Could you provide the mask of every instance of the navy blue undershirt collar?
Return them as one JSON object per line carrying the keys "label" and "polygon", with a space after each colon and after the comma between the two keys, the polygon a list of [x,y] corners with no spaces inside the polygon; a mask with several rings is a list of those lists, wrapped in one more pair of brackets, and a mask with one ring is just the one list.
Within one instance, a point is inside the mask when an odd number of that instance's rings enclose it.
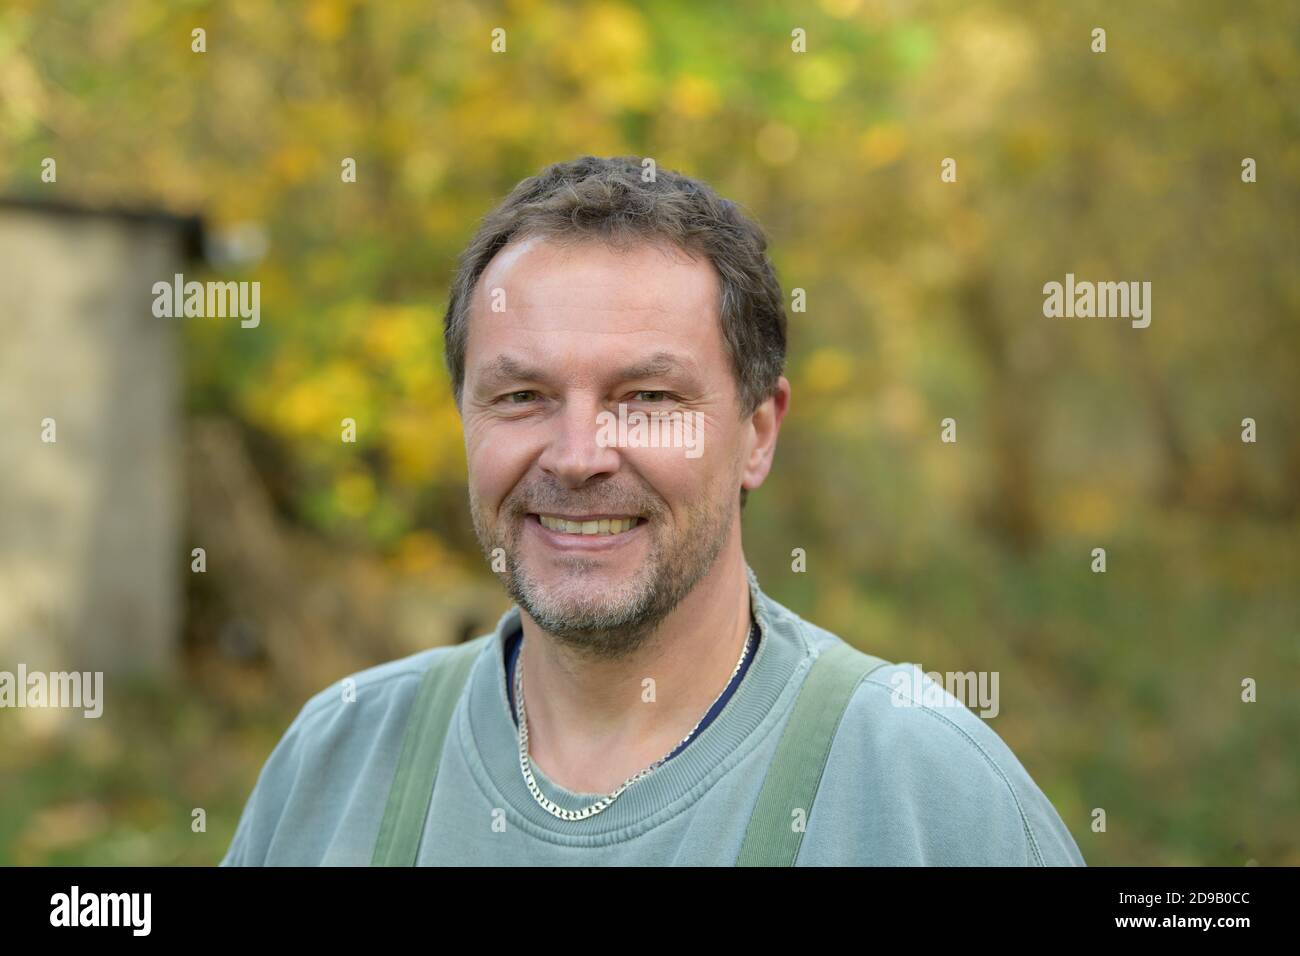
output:
{"label": "navy blue undershirt collar", "polygon": [[[739,669],[722,693],[709,710],[689,739],[678,746],[665,760],[672,759],[701,734],[708,725],[716,718],[740,684],[757,652],[761,632],[756,619],[752,625],[750,635],[750,649]],[[522,627],[507,638],[505,655],[506,661],[506,684],[512,719],[518,727],[517,709],[513,694],[513,677],[518,653],[522,640]]]}

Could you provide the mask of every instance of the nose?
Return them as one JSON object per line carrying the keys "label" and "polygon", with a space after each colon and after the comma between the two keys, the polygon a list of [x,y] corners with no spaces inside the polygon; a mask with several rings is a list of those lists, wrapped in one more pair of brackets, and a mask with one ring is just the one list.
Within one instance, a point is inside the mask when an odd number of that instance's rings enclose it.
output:
{"label": "nose", "polygon": [[602,446],[598,439],[601,431],[598,415],[603,411],[594,399],[571,399],[549,420],[553,431],[538,462],[539,466],[567,488],[579,488],[596,477],[611,475],[617,471],[620,461],[619,450],[611,445]]}

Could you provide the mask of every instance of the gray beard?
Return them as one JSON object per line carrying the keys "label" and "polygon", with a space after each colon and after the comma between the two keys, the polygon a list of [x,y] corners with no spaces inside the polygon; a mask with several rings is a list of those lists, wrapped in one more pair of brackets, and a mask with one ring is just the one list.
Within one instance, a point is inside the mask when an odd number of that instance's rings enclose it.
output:
{"label": "gray beard", "polygon": [[[738,501],[734,495],[701,503],[689,509],[689,524],[673,538],[660,518],[662,511],[648,513],[645,531],[652,535],[650,555],[633,579],[615,595],[580,601],[557,596],[536,581],[518,561],[518,539],[526,512],[503,506],[509,527],[506,532],[499,527],[489,530],[471,493],[471,511],[477,536],[488,558],[497,547],[505,554],[505,571],[498,573],[512,599],[548,634],[585,658],[607,660],[623,658],[642,648],[656,629],[711,569],[726,542],[727,531]],[[590,595],[592,590],[581,588],[581,578],[598,568],[596,561],[575,556],[562,559],[570,577],[578,579],[578,586],[570,590]],[[617,512],[619,507],[598,507],[591,510]],[[643,512],[640,507],[626,513]]]}

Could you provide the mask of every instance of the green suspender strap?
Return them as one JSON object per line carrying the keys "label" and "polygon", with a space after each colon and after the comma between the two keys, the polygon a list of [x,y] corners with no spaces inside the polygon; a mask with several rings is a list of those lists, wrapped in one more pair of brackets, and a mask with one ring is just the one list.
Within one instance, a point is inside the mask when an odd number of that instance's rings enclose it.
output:
{"label": "green suspender strap", "polygon": [[[887,662],[840,643],[819,654],[800,690],[795,707],[767,773],[737,861],[738,866],[793,866],[803,834],[790,825],[795,807],[810,813],[837,728],[854,690],[864,677]],[[414,866],[450,721],[473,664],[490,635],[486,635],[444,653],[425,671],[412,709],[372,861],[375,866]]]}
{"label": "green suspender strap", "polygon": [[889,662],[863,653],[841,641],[821,653],[814,662],[800,690],[793,711],[768,770],[735,865],[740,866],[793,866],[804,832],[792,826],[794,810],[802,808],[807,824],[838,725],[856,688],[868,674]]}
{"label": "green suspender strap", "polygon": [[472,640],[436,657],[423,675],[408,721],[401,751],[371,863],[375,866],[414,866],[420,841],[430,805],[440,761],[451,718],[476,658],[492,634]]}

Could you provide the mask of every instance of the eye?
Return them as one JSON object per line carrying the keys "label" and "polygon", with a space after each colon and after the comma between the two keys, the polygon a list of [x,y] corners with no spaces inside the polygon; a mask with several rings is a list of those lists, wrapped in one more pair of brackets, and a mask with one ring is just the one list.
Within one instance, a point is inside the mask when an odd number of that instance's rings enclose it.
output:
{"label": "eye", "polygon": [[[634,393],[637,399],[641,401],[645,401],[653,403],[662,400],[667,397],[667,392],[662,390],[641,390]],[[643,396],[654,396],[650,398],[646,398]]]}
{"label": "eye", "polygon": [[521,404],[531,400],[535,396],[535,392],[531,390],[522,390],[510,393],[504,397],[507,403],[517,404]]}

